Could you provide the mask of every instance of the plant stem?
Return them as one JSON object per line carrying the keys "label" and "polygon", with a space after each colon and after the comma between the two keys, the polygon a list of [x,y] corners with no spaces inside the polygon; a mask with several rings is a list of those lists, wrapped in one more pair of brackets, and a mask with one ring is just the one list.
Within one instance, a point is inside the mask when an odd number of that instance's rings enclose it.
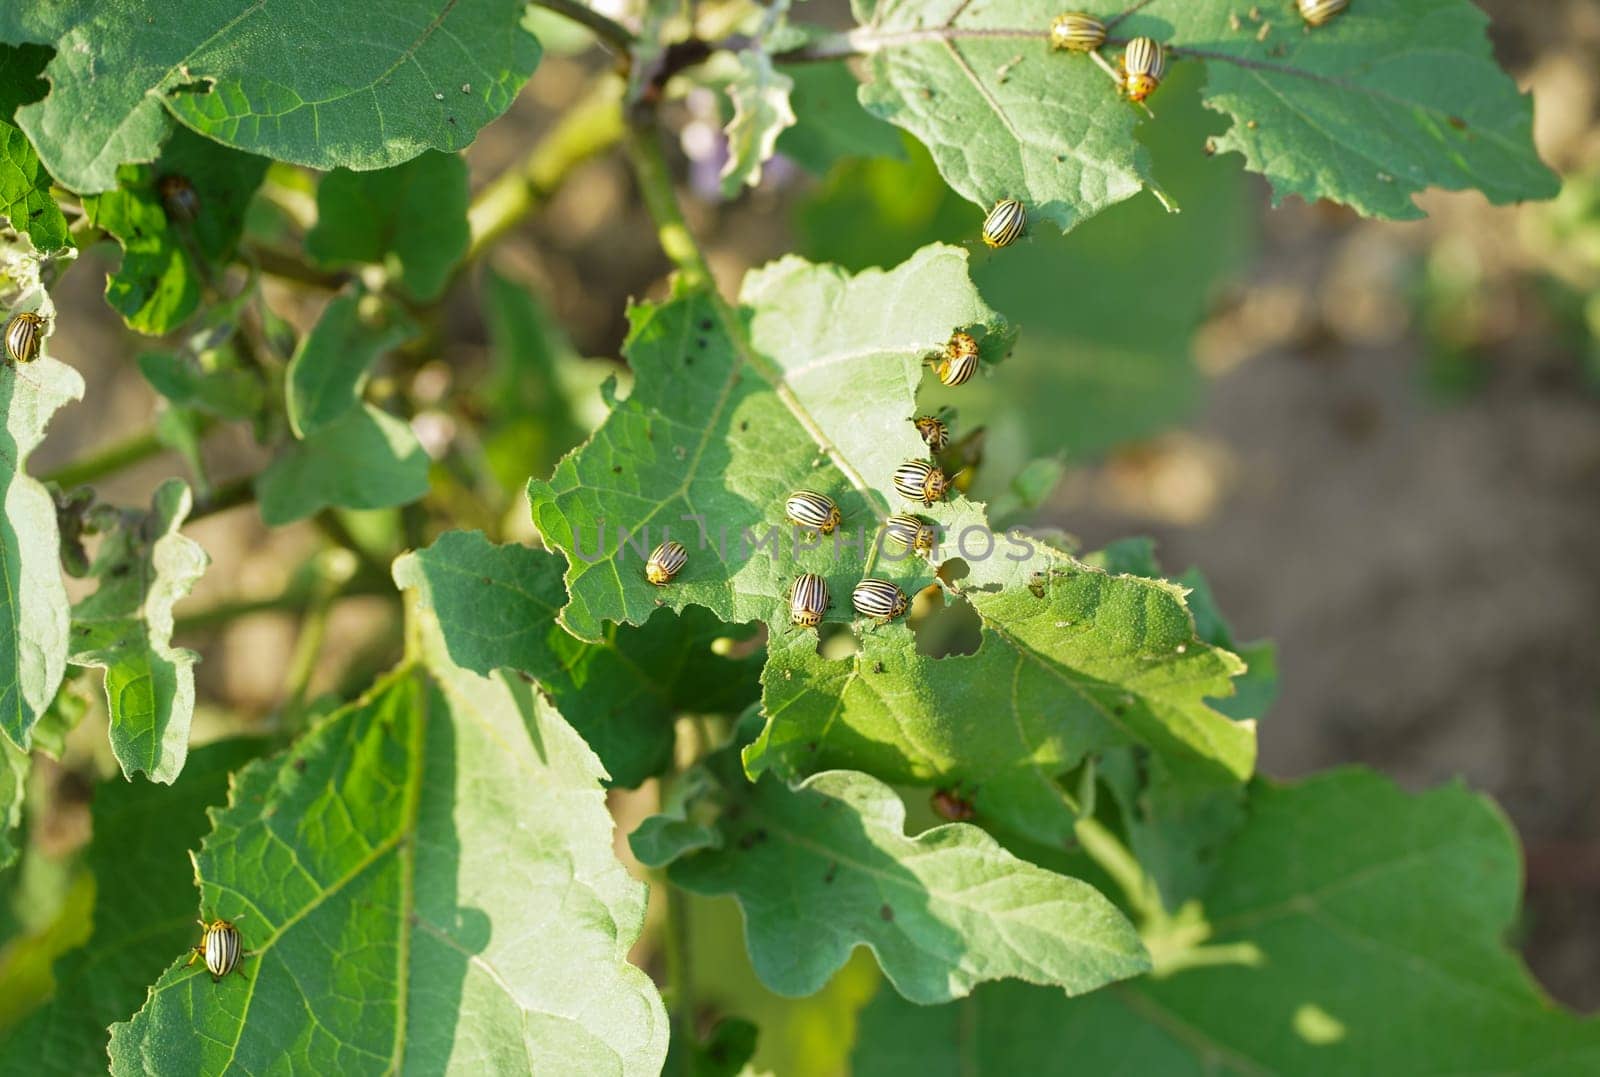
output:
{"label": "plant stem", "polygon": [[584,26],[592,32],[613,51],[624,56],[628,55],[634,43],[634,36],[622,25],[574,0],[533,0],[534,5],[552,11]]}
{"label": "plant stem", "polygon": [[366,548],[348,529],[334,509],[324,509],[313,518],[314,525],[333,543],[350,551],[360,562],[366,575],[388,580],[390,574],[389,567],[378,557]]}
{"label": "plant stem", "polygon": [[342,288],[351,277],[348,273],[325,270],[315,267],[287,252],[272,247],[252,246],[240,252],[243,258],[254,263],[264,274],[323,290],[336,291]]}
{"label": "plant stem", "polygon": [[64,489],[86,484],[162,453],[166,448],[154,429],[148,429],[77,460],[71,461],[56,470],[41,477],[41,481],[55,483]]}
{"label": "plant stem", "polygon": [[197,500],[186,522],[192,522],[255,501],[254,483],[257,476],[251,475],[234,479],[213,487],[208,496]]}
{"label": "plant stem", "polygon": [[631,117],[627,129],[625,145],[646,205],[656,223],[661,247],[677,268],[684,285],[691,289],[703,289],[714,293],[714,283],[709,268],[682,215],[672,178],[663,154],[660,135],[651,115],[647,112]]}
{"label": "plant stem", "polygon": [[465,262],[471,262],[527,215],[550,198],[564,180],[576,167],[604,151],[622,138],[620,105],[624,88],[622,79],[604,76],[585,97],[565,113],[558,125],[541,139],[520,163],[505,171],[480,192],[468,211],[471,239]]}
{"label": "plant stem", "polygon": [[1136,917],[1146,925],[1167,919],[1156,885],[1127,847],[1112,831],[1094,818],[1085,816],[1079,819],[1075,826],[1075,832],[1085,851],[1119,886]]}
{"label": "plant stem", "polygon": [[690,939],[691,931],[686,893],[674,889],[665,879],[663,872],[655,884],[666,903],[667,921],[663,944],[666,978],[663,992],[672,1027],[671,1035],[674,1040],[686,1046],[694,1042],[694,1012]]}

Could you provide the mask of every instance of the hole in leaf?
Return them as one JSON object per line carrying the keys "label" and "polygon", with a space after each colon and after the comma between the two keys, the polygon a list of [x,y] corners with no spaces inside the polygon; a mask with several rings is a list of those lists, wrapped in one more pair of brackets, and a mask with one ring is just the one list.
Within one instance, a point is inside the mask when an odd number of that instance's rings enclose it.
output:
{"label": "hole in leaf", "polygon": [[980,617],[963,597],[946,602],[942,591],[931,587],[920,595],[913,614],[911,626],[917,638],[918,654],[938,658],[976,653],[982,641]]}
{"label": "hole in leaf", "polygon": [[861,644],[850,625],[836,622],[825,622],[817,628],[818,641],[817,653],[820,657],[830,660],[840,660],[848,658],[860,652]]}
{"label": "hole in leaf", "polygon": [[209,95],[213,90],[215,82],[212,78],[199,78],[170,87],[167,91],[168,96],[186,95]]}

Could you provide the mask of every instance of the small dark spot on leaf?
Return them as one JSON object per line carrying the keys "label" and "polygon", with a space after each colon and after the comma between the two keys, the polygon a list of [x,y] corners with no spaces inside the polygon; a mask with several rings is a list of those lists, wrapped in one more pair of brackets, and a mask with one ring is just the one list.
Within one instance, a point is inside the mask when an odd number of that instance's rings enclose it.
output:
{"label": "small dark spot on leaf", "polygon": [[1041,583],[1034,583],[1029,585],[1028,590],[1037,598],[1044,599],[1046,592],[1046,587]]}
{"label": "small dark spot on leaf", "polygon": [[1125,705],[1121,704],[1117,704],[1112,707],[1114,715],[1121,716],[1126,714],[1127,709]]}
{"label": "small dark spot on leaf", "polygon": [[612,472],[615,474],[622,474],[623,469],[620,465],[616,465],[612,467]]}
{"label": "small dark spot on leaf", "polygon": [[880,674],[885,671],[885,665],[881,662],[875,662],[873,668],[873,672]]}
{"label": "small dark spot on leaf", "polygon": [[303,758],[298,758],[293,761],[293,766],[296,771],[303,774],[307,768],[307,760]]}
{"label": "small dark spot on leaf", "polygon": [[748,420],[740,421],[739,428],[741,432],[748,430],[749,424]]}
{"label": "small dark spot on leaf", "polygon": [[1468,125],[1466,121],[1460,117],[1452,115],[1448,119],[1448,123],[1454,128],[1458,130],[1463,130],[1467,129]]}
{"label": "small dark spot on leaf", "polygon": [[491,577],[487,576],[481,576],[481,583],[485,585],[491,585],[493,581]]}
{"label": "small dark spot on leaf", "polygon": [[737,844],[739,849],[744,850],[748,850],[753,847],[757,840],[754,831],[743,835],[739,838]]}
{"label": "small dark spot on leaf", "polygon": [[889,904],[883,904],[879,911],[880,917],[886,922],[892,922],[894,918],[894,913]]}
{"label": "small dark spot on leaf", "polygon": [[807,743],[807,750],[813,752],[817,750],[818,746],[817,741],[811,741]]}
{"label": "small dark spot on leaf", "polygon": [[831,861],[823,879],[824,884],[831,884],[834,880],[837,874],[839,864],[835,861]]}
{"label": "small dark spot on leaf", "polygon": [[753,837],[756,842],[763,842],[767,840],[769,836],[767,831],[763,828],[757,828],[753,833]]}
{"label": "small dark spot on leaf", "polygon": [[698,324],[698,328],[703,331],[708,331],[714,326],[710,318],[700,319]]}
{"label": "small dark spot on leaf", "polygon": [[696,338],[696,347],[703,349],[707,347],[708,343],[705,338]]}

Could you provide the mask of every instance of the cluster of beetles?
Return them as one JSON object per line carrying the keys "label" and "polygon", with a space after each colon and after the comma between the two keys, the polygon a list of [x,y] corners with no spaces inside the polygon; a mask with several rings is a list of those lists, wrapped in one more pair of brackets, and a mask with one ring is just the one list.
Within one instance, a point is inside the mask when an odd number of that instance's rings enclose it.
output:
{"label": "cluster of beetles", "polygon": [[[1167,52],[1159,42],[1140,36],[1127,42],[1117,71],[1110,68],[1097,51],[1108,41],[1107,22],[1086,13],[1070,12],[1058,16],[1048,30],[1052,48],[1088,54],[1109,71],[1122,95],[1140,105],[1158,88],[1166,72]],[[215,981],[234,971],[245,952],[237,926],[226,919],[201,920],[202,942],[193,948],[189,964],[201,959]],[[915,458],[902,463],[892,475],[892,486],[904,499],[927,506],[942,501],[952,484],[937,465]],[[902,615],[910,604],[903,590],[890,581],[868,577],[854,586],[851,603],[860,614],[884,623]],[[789,495],[783,509],[792,524],[828,535],[840,525],[842,516],[833,500],[822,493],[802,489]],[[789,592],[789,620],[799,627],[817,627],[832,602],[825,579],[808,572],[796,578]],[[968,381],[979,368],[979,345],[969,333],[957,331],[933,364],[943,385],[958,386]],[[6,357],[14,364],[27,364],[39,356],[45,320],[34,312],[18,312],[6,324],[3,341]],[[1006,247],[1022,234],[1027,219],[1022,201],[1004,198],[988,213],[982,228],[982,240],[992,248]],[[896,513],[884,521],[885,536],[919,555],[931,551],[935,541],[934,525],[911,513]],[[678,541],[665,541],[650,552],[645,569],[646,580],[657,586],[668,586],[688,562],[688,550]],[[198,214],[198,199],[182,177],[166,177],[159,189],[169,215],[188,220]],[[1347,8],[1350,0],[1296,0],[1299,13],[1311,28],[1324,25]],[[949,430],[939,417],[923,416],[913,421],[932,453],[948,446]],[[935,806],[946,819],[970,818],[972,808],[953,794],[943,791],[935,795]]]}

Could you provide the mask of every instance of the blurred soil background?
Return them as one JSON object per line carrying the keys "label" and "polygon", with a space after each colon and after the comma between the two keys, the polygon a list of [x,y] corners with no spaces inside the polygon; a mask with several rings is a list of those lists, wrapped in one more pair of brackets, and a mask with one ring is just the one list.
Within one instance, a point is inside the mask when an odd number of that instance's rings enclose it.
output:
{"label": "blurred soil background", "polygon": [[[1038,451],[1067,445],[1070,465],[1037,520],[1070,531],[1088,550],[1125,535],[1150,534],[1168,571],[1200,566],[1240,639],[1277,641],[1282,694],[1261,725],[1262,771],[1283,779],[1342,763],[1370,763],[1413,789],[1460,777],[1502,804],[1528,849],[1529,887],[1522,942],[1536,974],[1558,999],[1587,1011],[1600,1006],[1600,380],[1600,5],[1590,0],[1488,1],[1498,56],[1536,96],[1539,148],[1569,182],[1559,203],[1496,209],[1476,194],[1429,193],[1421,223],[1370,222],[1332,205],[1270,207],[1264,182],[1237,178],[1238,207],[1171,218],[1144,204],[1101,229],[1107,246],[1130,243],[1134,263],[1115,316],[1141,323],[1170,313],[1162,285],[1191,263],[1136,246],[1146,215],[1164,229],[1192,229],[1203,323],[1190,341],[1186,315],[1160,354],[1127,361],[1141,376],[1123,390],[1164,397],[1160,408],[1131,421],[1139,441],[1108,445],[1090,429],[1122,427],[1126,394],[1070,380],[1084,354],[1116,375],[1117,348],[1076,348],[1068,338],[1028,354],[1031,322],[997,290],[988,299],[1023,327],[1018,367],[1060,365],[1027,400],[998,374],[974,416],[992,424],[989,469],[1005,477]],[[624,164],[614,152],[583,165],[492,257],[496,270],[531,286],[583,356],[615,358],[625,329],[625,300],[660,293],[666,267]],[[819,180],[780,160],[761,189],[720,205],[704,183],[691,217],[728,292],[746,269],[793,249],[864,263],[874,251],[849,247],[875,224],[910,234],[959,212],[956,238],[976,233],[977,210],[933,198],[916,228],[888,218],[917,192],[902,184],[840,235],[818,237],[817,216],[846,213],[839,191],[862,188],[863,171]],[[99,297],[111,251],[97,249],[66,275],[56,296],[62,315],[53,351],[85,373],[88,399],[61,412],[31,467],[36,475],[148,425],[156,402],[132,361],[150,343],[133,340]],[[180,641],[201,650],[199,738],[227,723],[265,721],[279,707],[298,632],[295,618],[266,611],[217,628],[191,621]],[[277,591],[320,543],[309,524],[269,533],[249,507],[189,527],[215,564],[180,615]],[[605,64],[597,53],[553,50],[509,116],[490,127],[468,155],[479,185],[519,158]],[[335,606],[312,693],[359,685],[398,643],[388,604],[363,598]],[[429,374],[436,382],[477,378],[491,342],[476,287],[468,282],[448,306],[450,352]],[[182,465],[169,454],[99,487],[109,499],[136,504]],[[206,442],[216,480],[252,473],[262,462],[247,435],[227,433]],[[715,143],[715,105],[694,99],[676,108],[690,156]],[[313,321],[323,296],[273,290],[277,311],[303,328]],[[1233,254],[1201,258],[1207,227],[1228,229]],[[815,1],[805,15],[837,20],[842,6]],[[586,390],[578,417],[594,422],[599,398]],[[1069,269],[1038,287],[1070,288]],[[1177,97],[1158,112],[1182,115]]]}

